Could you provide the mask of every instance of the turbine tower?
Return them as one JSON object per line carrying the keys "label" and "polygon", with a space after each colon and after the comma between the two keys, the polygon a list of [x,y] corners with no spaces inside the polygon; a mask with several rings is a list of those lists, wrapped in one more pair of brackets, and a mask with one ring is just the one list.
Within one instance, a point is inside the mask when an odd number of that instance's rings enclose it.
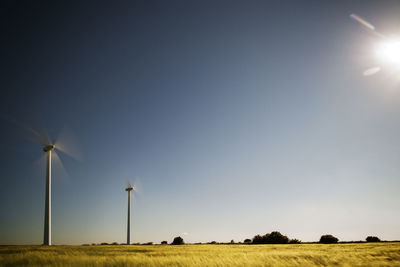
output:
{"label": "turbine tower", "polygon": [[47,153],[47,158],[46,179],[46,189],[45,206],[44,227],[44,233],[43,244],[46,245],[51,245],[51,159],[52,151],[54,150],[55,146],[51,144],[44,147],[43,151]]}
{"label": "turbine tower", "polygon": [[131,244],[130,243],[130,212],[131,196],[131,191],[135,189],[135,187],[133,187],[129,184],[127,188],[125,189],[128,193],[128,207],[127,224],[127,245]]}
{"label": "turbine tower", "polygon": [[51,198],[52,164],[52,158],[54,159],[54,163],[60,167],[63,172],[65,172],[63,165],[56,151],[60,151],[67,155],[78,160],[82,159],[81,158],[80,153],[76,146],[74,150],[74,146],[73,143],[67,141],[72,138],[72,133],[68,132],[65,127],[60,133],[55,142],[53,144],[47,135],[42,135],[43,140],[42,145],[44,145],[43,150],[46,154],[47,161],[46,172],[46,189],[45,204],[44,227],[44,232],[43,245],[52,245],[51,234]]}

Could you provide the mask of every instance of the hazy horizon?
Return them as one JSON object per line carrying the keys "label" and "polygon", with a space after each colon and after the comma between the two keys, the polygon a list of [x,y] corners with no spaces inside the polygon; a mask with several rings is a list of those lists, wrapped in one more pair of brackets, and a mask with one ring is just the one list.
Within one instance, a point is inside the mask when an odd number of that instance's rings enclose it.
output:
{"label": "hazy horizon", "polygon": [[[131,243],[170,241],[179,234],[187,243],[240,241],[273,231],[304,241],[316,241],[324,234],[332,234],[342,241],[363,240],[371,234],[385,240],[400,240],[400,193],[400,123],[400,71],[381,61],[373,52],[380,39],[349,17],[353,13],[362,16],[385,35],[400,35],[400,1],[153,1],[17,2],[7,1],[0,6],[3,41],[0,110],[0,244],[42,244],[45,188],[45,164],[41,147],[25,139],[21,130],[3,117],[29,124],[34,119],[42,121],[53,141],[66,125],[71,130],[82,153],[82,161],[77,161],[59,152],[68,177],[54,167],[52,188],[52,244],[69,244],[126,242],[126,221],[127,195],[124,189],[128,178],[132,183],[139,177],[142,192],[136,197],[132,207]],[[374,75],[364,76],[363,71],[378,66],[381,70]]]}

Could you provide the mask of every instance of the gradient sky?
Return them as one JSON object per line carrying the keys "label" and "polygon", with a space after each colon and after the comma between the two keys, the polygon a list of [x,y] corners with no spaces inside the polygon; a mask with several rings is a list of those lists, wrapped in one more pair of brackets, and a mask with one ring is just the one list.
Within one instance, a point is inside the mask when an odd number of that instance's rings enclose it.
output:
{"label": "gradient sky", "polygon": [[[400,34],[400,1],[313,1],[93,1],[67,1],[63,3],[51,1],[2,1],[0,10],[2,39],[1,59],[0,136],[0,244],[42,244],[45,188],[45,164],[40,146],[27,140],[10,119],[29,124],[33,119],[42,121],[53,140],[65,125],[72,131],[82,153],[82,161],[77,161],[59,152],[68,176],[55,167],[53,174],[52,233],[54,244],[73,244],[126,241],[126,219],[127,197],[124,187],[127,179],[140,178],[142,192],[136,198],[132,211],[132,242],[169,241],[180,234],[186,242],[236,241],[277,230],[290,237],[314,242],[323,234],[333,234],[341,240],[360,240],[371,234],[386,240],[400,239],[400,77],[400,73],[374,55],[374,48],[380,39],[348,17],[353,12],[365,18],[384,34]],[[364,77],[363,70],[379,65],[383,69],[375,75]]]}

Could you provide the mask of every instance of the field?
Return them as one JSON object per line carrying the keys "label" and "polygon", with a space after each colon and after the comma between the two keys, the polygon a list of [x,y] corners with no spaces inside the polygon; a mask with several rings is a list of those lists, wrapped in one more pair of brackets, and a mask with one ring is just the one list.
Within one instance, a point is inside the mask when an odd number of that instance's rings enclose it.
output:
{"label": "field", "polygon": [[312,244],[284,245],[184,245],[179,246],[165,245],[133,245],[129,246],[123,245],[97,246],[54,246],[50,247],[36,246],[0,246],[0,266],[328,266],[400,266],[400,243],[354,243],[350,244],[336,244],[332,245]]}

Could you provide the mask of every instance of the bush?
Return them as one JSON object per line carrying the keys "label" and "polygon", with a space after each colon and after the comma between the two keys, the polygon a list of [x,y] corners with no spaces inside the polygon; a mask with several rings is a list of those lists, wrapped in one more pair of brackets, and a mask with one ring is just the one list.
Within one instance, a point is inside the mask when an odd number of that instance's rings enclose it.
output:
{"label": "bush", "polygon": [[251,243],[251,239],[246,239],[245,238],[244,243],[248,244]]}
{"label": "bush", "polygon": [[175,237],[172,243],[172,245],[180,245],[184,244],[184,240],[179,236],[177,237]]}
{"label": "bush", "polygon": [[143,243],[143,245],[153,245],[153,242],[146,242],[148,243]]}
{"label": "bush", "polygon": [[102,243],[100,244],[102,245],[110,245],[108,243],[104,242]]}
{"label": "bush", "polygon": [[279,232],[277,231],[273,231],[275,232],[268,233],[263,236],[258,235],[254,236],[252,243],[255,244],[286,244],[289,242],[289,238],[288,237],[283,235]]}
{"label": "bush", "polygon": [[114,242],[110,245],[119,245],[118,242]]}
{"label": "bush", "polygon": [[381,242],[381,241],[378,237],[374,236],[368,236],[366,239],[367,242]]}
{"label": "bush", "polygon": [[217,244],[217,242],[216,241],[213,241],[209,242],[209,244]]}
{"label": "bush", "polygon": [[299,244],[302,242],[300,240],[296,239],[290,239],[289,242],[289,244]]}
{"label": "bush", "polygon": [[326,235],[322,235],[319,242],[325,244],[331,244],[336,243],[338,242],[338,238],[337,238],[332,235],[328,234]]}
{"label": "bush", "polygon": [[234,244],[235,243],[234,240],[230,240],[232,241],[229,243]]}
{"label": "bush", "polygon": [[161,244],[165,245],[169,243],[167,241],[163,241],[162,240]]}

